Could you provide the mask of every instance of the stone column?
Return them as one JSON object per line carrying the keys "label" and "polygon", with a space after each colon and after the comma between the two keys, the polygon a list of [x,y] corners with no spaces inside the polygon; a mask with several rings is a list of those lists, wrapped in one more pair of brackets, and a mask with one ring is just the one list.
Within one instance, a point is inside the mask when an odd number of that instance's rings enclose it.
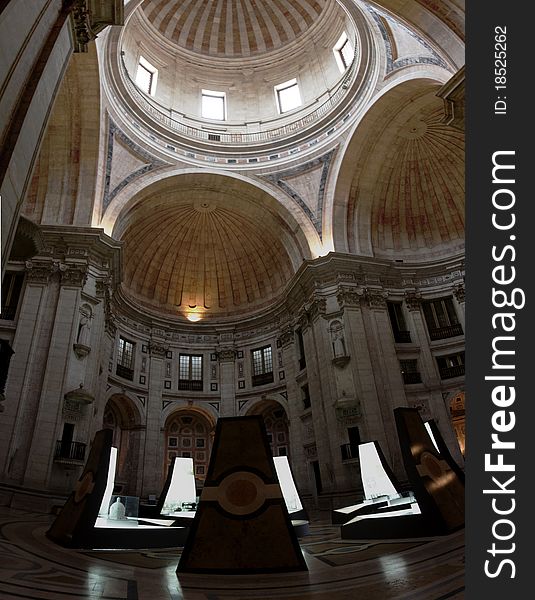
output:
{"label": "stone column", "polygon": [[394,345],[394,341],[386,303],[387,294],[384,290],[365,288],[364,293],[364,320],[367,333],[369,352],[373,369],[382,421],[382,428],[385,433],[387,445],[382,448],[394,472],[399,479],[404,480],[406,476],[401,455],[393,412],[396,407],[407,405],[406,397],[399,362]]}
{"label": "stone column", "polygon": [[217,352],[217,356],[219,363],[220,399],[220,408],[219,412],[221,417],[237,416],[236,393],[236,377],[235,372],[236,350],[232,347],[222,347]]}
{"label": "stone column", "polygon": [[303,438],[303,426],[300,418],[304,411],[300,387],[296,379],[298,374],[297,361],[295,350],[295,335],[292,327],[288,325],[283,329],[279,338],[281,345],[285,375],[288,407],[289,433],[291,453],[290,458],[291,468],[301,495],[308,495],[312,493],[308,476],[307,462],[304,451]]}
{"label": "stone column", "polygon": [[[65,402],[64,395],[72,390],[68,381],[68,366],[71,359],[76,360],[73,351],[73,345],[75,341],[78,308],[80,295],[87,276],[87,265],[79,265],[59,264],[60,290],[54,315],[41,390],[30,451],[23,483],[29,487],[42,488],[48,486],[66,491],[71,488],[75,474],[61,471],[61,477],[53,476],[55,444],[62,436],[64,421]],[[79,436],[86,434],[86,427],[76,421],[85,419],[87,409],[83,401],[76,409],[75,429],[73,442],[82,441]],[[76,387],[82,387],[84,381],[80,381]]]}
{"label": "stone column", "polygon": [[49,346],[54,313],[59,291],[59,275],[53,275],[53,266],[51,261],[35,261],[26,263],[26,282],[22,298],[13,345],[14,354],[12,358],[5,391],[5,410],[0,421],[0,456],[4,458],[3,471],[5,479],[22,485],[38,407],[41,383],[44,373],[44,365]]}
{"label": "stone column", "polygon": [[162,455],[163,449],[163,434],[162,429],[163,425],[161,421],[164,369],[167,347],[162,340],[153,339],[149,344],[150,360],[149,385],[146,410],[146,430],[143,463],[142,496],[146,497],[150,494],[159,494],[161,490],[162,470],[163,459]]}

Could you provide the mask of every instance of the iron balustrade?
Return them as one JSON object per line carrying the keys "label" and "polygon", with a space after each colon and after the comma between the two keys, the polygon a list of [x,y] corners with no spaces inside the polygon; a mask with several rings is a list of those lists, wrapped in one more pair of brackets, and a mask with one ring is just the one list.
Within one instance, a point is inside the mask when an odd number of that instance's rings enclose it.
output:
{"label": "iron balustrade", "polygon": [[344,444],[340,446],[341,453],[342,457],[342,461],[354,459],[359,459],[358,445],[349,443],[350,444]]}
{"label": "iron balustrade", "polygon": [[124,365],[117,364],[116,370],[116,374],[121,377],[128,380],[133,381],[134,374],[134,370],[128,367],[122,366]]}
{"label": "iron balustrade", "polygon": [[54,460],[71,460],[83,462],[85,458],[86,444],[78,442],[71,442],[57,439]]}
{"label": "iron balustrade", "polygon": [[466,375],[465,374],[465,364],[461,365],[457,365],[449,367],[439,367],[440,375],[441,379],[447,379]]}
{"label": "iron balustrade", "polygon": [[252,385],[255,386],[265,385],[266,384],[273,383],[274,379],[273,371],[268,373],[265,373],[252,376]]}
{"label": "iron balustrade", "polygon": [[439,328],[429,328],[429,333],[431,341],[442,339],[463,335],[463,330],[461,324],[456,324],[448,326]]}
{"label": "iron balustrade", "polygon": [[421,375],[419,372],[403,372],[402,374],[404,383],[407,384],[415,384],[420,383],[422,382]]}
{"label": "iron balustrade", "polygon": [[407,331],[399,330],[394,332],[394,336],[396,344],[397,343],[411,343],[411,338],[410,331]]}
{"label": "iron balustrade", "polygon": [[179,379],[178,389],[184,391],[203,391],[203,380],[189,380]]}

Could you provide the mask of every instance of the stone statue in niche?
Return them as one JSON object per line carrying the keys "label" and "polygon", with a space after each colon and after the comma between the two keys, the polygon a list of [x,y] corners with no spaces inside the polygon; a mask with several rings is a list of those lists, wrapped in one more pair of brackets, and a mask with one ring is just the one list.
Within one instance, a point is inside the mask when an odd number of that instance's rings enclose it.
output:
{"label": "stone statue in niche", "polygon": [[342,357],[343,356],[347,356],[344,334],[343,330],[343,326],[340,321],[334,321],[331,325],[330,329],[334,358]]}
{"label": "stone statue in niche", "polygon": [[330,324],[330,333],[333,352],[333,357],[332,361],[335,366],[342,368],[347,364],[350,359],[347,350],[345,340],[343,324],[340,321],[336,320]]}
{"label": "stone statue in niche", "polygon": [[85,304],[80,307],[80,316],[76,343],[74,345],[74,350],[77,356],[81,359],[89,354],[90,350],[92,311],[90,305]]}

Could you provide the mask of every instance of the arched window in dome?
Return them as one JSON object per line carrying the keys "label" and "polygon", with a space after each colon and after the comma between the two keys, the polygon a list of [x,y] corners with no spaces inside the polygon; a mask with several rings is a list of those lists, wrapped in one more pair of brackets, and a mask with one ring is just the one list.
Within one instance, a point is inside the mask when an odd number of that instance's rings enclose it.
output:
{"label": "arched window in dome", "polygon": [[348,37],[346,32],[344,31],[333,49],[334,54],[339,68],[342,73],[346,71],[352,63],[354,59],[355,52],[352,44]]}
{"label": "arched window in dome", "polygon": [[206,90],[202,89],[201,108],[201,113],[203,118],[218,120],[226,120],[226,96],[225,92]]}
{"label": "arched window in dome", "polygon": [[277,105],[280,114],[290,111],[302,105],[302,99],[297,80],[295,78],[275,86],[275,90],[277,98]]}
{"label": "arched window in dome", "polygon": [[139,58],[136,74],[135,83],[142,91],[149,95],[153,96],[155,95],[158,70],[152,65],[141,55]]}

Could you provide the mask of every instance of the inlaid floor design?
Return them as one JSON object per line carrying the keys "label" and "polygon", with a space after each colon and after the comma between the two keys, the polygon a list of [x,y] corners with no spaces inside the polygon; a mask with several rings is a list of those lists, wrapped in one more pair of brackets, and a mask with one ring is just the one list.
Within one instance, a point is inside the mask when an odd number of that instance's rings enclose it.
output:
{"label": "inlaid floor design", "polygon": [[341,540],[338,527],[322,523],[312,523],[310,535],[299,539],[310,571],[302,573],[236,576],[176,575],[175,571],[181,549],[94,552],[69,550],[56,545],[44,536],[53,517],[0,507],[0,600],[34,599],[75,600],[92,599],[115,600],[277,600],[281,599],[326,600],[457,600],[464,597],[464,531],[449,536],[399,540]]}

